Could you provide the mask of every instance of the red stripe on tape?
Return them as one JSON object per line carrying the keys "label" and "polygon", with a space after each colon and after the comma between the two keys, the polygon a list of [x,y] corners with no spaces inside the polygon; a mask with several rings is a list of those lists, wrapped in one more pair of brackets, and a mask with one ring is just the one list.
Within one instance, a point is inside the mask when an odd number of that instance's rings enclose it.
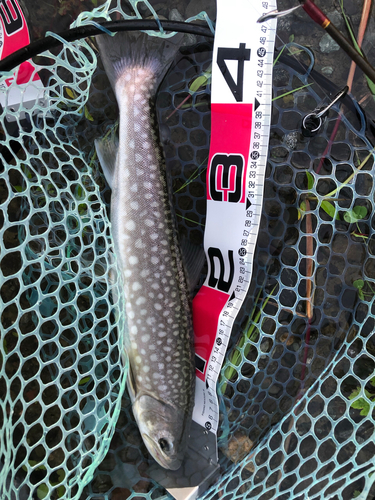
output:
{"label": "red stripe on tape", "polygon": [[195,351],[197,355],[205,361],[205,364],[203,373],[196,369],[196,374],[201,380],[205,381],[207,367],[215,342],[219,318],[221,312],[228,300],[230,296],[216,289],[211,288],[207,286],[202,286],[192,302],[193,312],[193,323],[195,338]]}
{"label": "red stripe on tape", "polygon": [[209,158],[207,174],[207,199],[217,201],[239,202],[244,203],[246,195],[246,176],[250,145],[253,105],[244,103],[223,104],[214,102],[211,106],[211,137]]}

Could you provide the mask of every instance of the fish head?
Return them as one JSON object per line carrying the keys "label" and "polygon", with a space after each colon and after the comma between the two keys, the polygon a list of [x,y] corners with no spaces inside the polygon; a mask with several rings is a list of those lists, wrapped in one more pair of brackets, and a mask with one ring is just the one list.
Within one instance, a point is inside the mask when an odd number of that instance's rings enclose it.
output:
{"label": "fish head", "polygon": [[144,442],[148,450],[155,460],[163,467],[167,469],[176,470],[180,468],[185,454],[189,430],[189,424],[191,419],[187,416],[186,412],[167,403],[159,400],[149,395],[144,394],[139,396],[133,404],[133,411]]}

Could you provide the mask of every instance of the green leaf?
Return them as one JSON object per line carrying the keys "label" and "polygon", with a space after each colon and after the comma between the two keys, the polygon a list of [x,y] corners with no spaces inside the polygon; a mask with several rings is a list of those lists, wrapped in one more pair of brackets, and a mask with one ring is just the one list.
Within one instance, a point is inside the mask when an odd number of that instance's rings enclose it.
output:
{"label": "green leaf", "polygon": [[189,88],[189,90],[193,93],[197,92],[199,89],[201,87],[207,84],[207,77],[204,75],[197,77],[191,84]]}
{"label": "green leaf", "polygon": [[359,297],[361,300],[365,300],[365,298],[364,294],[362,290],[359,290],[358,293]]}
{"label": "green leaf", "polygon": [[314,184],[314,178],[312,174],[308,171],[306,170],[307,181],[308,185],[308,189],[311,190],[313,188]]}
{"label": "green leaf", "polygon": [[353,286],[359,290],[361,290],[364,286],[364,280],[360,279],[353,281]]}
{"label": "green leaf", "polygon": [[375,387],[375,377],[374,377],[369,380],[371,381],[369,381],[372,386]]}
{"label": "green leaf", "polygon": [[76,96],[73,90],[68,87],[65,87],[65,90],[67,94],[71,99],[75,99],[76,97]]}
{"label": "green leaf", "polygon": [[313,83],[307,84],[300,87],[287,92],[281,95],[277,96],[272,99],[272,101],[274,101],[289,95],[293,93],[303,89],[310,86],[311,85],[313,85],[314,81]]}
{"label": "green leaf", "polygon": [[356,400],[351,404],[351,406],[352,408],[361,410],[360,415],[363,416],[367,416],[370,410],[370,403],[364,398],[360,398]]}
{"label": "green leaf", "polygon": [[366,217],[367,213],[367,208],[362,206],[356,206],[351,210],[345,213],[344,216],[344,220],[349,223],[354,223],[363,218]]}
{"label": "green leaf", "polygon": [[86,118],[90,121],[94,121],[94,119],[90,113],[89,112],[87,107],[85,105],[84,109],[84,113]]}
{"label": "green leaf", "polygon": [[357,206],[353,208],[353,211],[358,220],[365,218],[367,214],[367,208],[363,206]]}
{"label": "green leaf", "polygon": [[294,34],[292,34],[291,36],[290,34],[289,41],[291,44],[294,40]]}
{"label": "green leaf", "polygon": [[327,200],[323,200],[321,204],[321,208],[332,218],[337,218],[336,215],[336,207],[328,201]]}
{"label": "green leaf", "polygon": [[49,491],[47,484],[43,483],[44,484],[40,484],[37,489],[37,495],[40,500],[42,500],[48,495]]}
{"label": "green leaf", "polygon": [[80,380],[79,384],[77,385],[83,385],[90,381],[91,380],[91,376],[87,376],[89,377],[86,377]]}
{"label": "green leaf", "polygon": [[273,66],[275,66],[275,65],[283,52],[285,48],[285,45],[284,45],[278,54],[274,61]]}

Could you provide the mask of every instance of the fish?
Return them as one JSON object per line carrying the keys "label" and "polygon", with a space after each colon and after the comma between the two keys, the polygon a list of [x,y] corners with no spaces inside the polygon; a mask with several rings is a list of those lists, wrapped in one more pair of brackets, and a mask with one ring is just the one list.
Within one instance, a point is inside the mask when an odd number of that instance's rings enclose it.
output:
{"label": "fish", "polygon": [[121,32],[113,36],[101,35],[96,38],[103,65],[115,94],[119,109],[119,124],[118,139],[96,140],[95,145],[104,174],[111,189],[111,227],[117,261],[123,277],[127,323],[125,347],[129,360],[128,386],[134,415],[144,442],[150,454],[165,469],[178,470],[185,456],[194,405],[195,383],[193,332],[191,312],[191,292],[202,265],[202,252],[185,242],[179,242],[172,215],[166,179],[165,165],[155,126],[153,103],[159,85],[178,51],[183,36],[176,35],[169,40],[140,33]]}

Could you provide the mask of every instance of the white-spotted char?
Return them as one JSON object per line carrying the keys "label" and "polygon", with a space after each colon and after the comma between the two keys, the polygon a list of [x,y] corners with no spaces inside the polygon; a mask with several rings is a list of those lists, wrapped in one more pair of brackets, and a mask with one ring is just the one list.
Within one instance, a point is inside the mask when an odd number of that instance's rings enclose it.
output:
{"label": "white-spotted char", "polygon": [[158,86],[178,50],[180,38],[168,40],[141,34],[118,33],[115,37],[104,35],[97,38],[103,63],[116,95],[120,116],[118,145],[98,141],[96,146],[106,177],[112,189],[111,208],[111,224],[116,253],[124,280],[128,329],[126,348],[130,362],[129,386],[133,396],[133,411],[146,446],[155,459],[165,468],[178,469],[185,454],[194,401],[194,369],[193,334],[187,282],[172,217],[166,185],[165,168],[152,117],[152,104]]}

